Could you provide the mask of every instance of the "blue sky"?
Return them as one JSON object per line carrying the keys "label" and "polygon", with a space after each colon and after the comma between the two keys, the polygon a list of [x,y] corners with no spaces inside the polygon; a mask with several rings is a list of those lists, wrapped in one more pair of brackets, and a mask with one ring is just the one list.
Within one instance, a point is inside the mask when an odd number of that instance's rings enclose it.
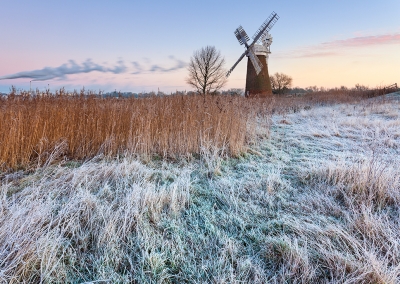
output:
{"label": "blue sky", "polygon": [[[115,90],[139,92],[159,89],[166,92],[191,89],[185,82],[186,72],[185,65],[195,50],[208,45],[214,45],[225,56],[227,70],[231,67],[243,51],[232,32],[241,24],[251,37],[273,10],[281,17],[271,31],[274,41],[272,45],[269,66],[269,73],[282,72],[294,77],[294,85],[304,87],[312,85],[331,87],[344,85],[350,87],[358,83],[371,87],[400,82],[400,4],[399,0],[362,1],[358,0],[306,1],[207,1],[91,1],[28,1],[2,0],[0,6],[0,78],[21,77],[22,72],[38,70],[54,75],[43,81],[32,81],[32,87],[42,89],[48,86],[52,89],[64,86],[68,89],[81,88],[109,91]],[[233,71],[225,88],[244,88],[246,71],[246,58]],[[12,85],[29,90],[30,78],[0,79],[0,92],[7,92]],[[56,72],[57,68],[64,65],[64,69],[81,71],[82,73],[61,76]]]}

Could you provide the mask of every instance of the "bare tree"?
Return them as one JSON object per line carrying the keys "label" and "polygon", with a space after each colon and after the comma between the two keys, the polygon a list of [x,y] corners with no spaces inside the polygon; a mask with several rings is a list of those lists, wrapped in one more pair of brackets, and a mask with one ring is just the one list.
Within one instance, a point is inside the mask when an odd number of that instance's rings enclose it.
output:
{"label": "bare tree", "polygon": [[276,72],[274,75],[270,76],[271,85],[274,92],[279,93],[277,94],[282,94],[291,87],[293,79],[289,76],[285,74]]}
{"label": "bare tree", "polygon": [[215,46],[206,46],[194,52],[193,56],[191,57],[190,62],[188,66],[189,75],[186,81],[189,85],[193,86],[199,94],[214,94],[226,84],[227,80],[226,75],[226,71],[224,67],[225,61],[220,52],[216,50]]}
{"label": "bare tree", "polygon": [[355,86],[355,90],[360,91],[365,91],[369,90],[369,87],[364,85],[361,85],[357,83]]}
{"label": "bare tree", "polygon": [[313,86],[306,87],[306,91],[309,92],[318,92],[320,89],[315,85]]}

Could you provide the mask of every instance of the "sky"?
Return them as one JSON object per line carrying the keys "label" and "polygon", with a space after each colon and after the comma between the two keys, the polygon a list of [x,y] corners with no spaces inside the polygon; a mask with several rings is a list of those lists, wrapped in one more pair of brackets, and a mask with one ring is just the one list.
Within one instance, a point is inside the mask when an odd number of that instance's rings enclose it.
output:
{"label": "sky", "polygon": [[[278,1],[194,0],[145,1],[73,0],[64,1],[36,0],[0,0],[0,92],[8,92],[11,86],[26,90],[40,88],[54,90],[63,87],[68,90],[85,88],[96,91],[148,92],[153,91],[173,92],[192,89],[184,82],[188,74],[186,66],[195,51],[208,45],[215,46],[226,59],[226,69],[230,68],[244,51],[234,35],[234,30],[241,24],[250,37],[274,10],[280,18],[270,32],[273,37],[268,65],[269,73],[285,73],[293,78],[293,86],[352,87],[357,84],[373,87],[400,83],[400,0],[282,0]],[[245,87],[247,59],[245,57],[233,71],[224,89]]]}

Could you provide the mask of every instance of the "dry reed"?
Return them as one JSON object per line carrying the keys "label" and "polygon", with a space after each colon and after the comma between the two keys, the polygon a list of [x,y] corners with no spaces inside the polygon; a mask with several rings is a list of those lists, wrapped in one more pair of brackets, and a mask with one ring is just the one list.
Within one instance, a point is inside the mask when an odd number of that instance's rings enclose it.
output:
{"label": "dry reed", "polygon": [[158,97],[154,96],[142,98],[102,97],[91,92],[67,93],[62,89],[53,94],[48,91],[31,94],[27,92],[16,93],[14,88],[9,95],[0,97],[0,171],[14,170],[35,165],[39,166],[61,158],[82,160],[101,154],[111,156],[125,152],[150,156],[173,157],[189,155],[195,153],[201,153],[204,148],[224,149],[228,154],[236,155],[245,149],[246,140],[254,131],[255,123],[248,123],[255,120],[256,115],[270,116],[272,112],[280,114],[307,109],[317,105],[330,105],[340,103],[355,103],[384,93],[383,89],[359,91],[349,90],[334,90],[310,93],[300,96],[275,96],[271,99],[247,99],[237,96],[188,96],[178,95]]}
{"label": "dry reed", "polygon": [[332,89],[324,91],[320,91],[297,95],[278,95],[274,96],[273,113],[280,114],[293,112],[297,112],[303,109],[309,109],[316,106],[323,106],[339,104],[356,104],[364,102],[367,99],[384,95],[391,92],[391,89],[379,88],[375,89],[360,90],[340,89]]}
{"label": "dry reed", "polygon": [[62,157],[70,159],[85,159],[101,154],[108,156],[125,152],[166,157],[175,157],[200,152],[202,148],[212,145],[218,148],[224,148],[228,154],[236,155],[242,151],[245,144],[248,121],[255,118],[255,103],[241,97],[223,96],[186,96],[178,95],[158,97],[134,98],[106,98],[81,92],[67,95],[62,89],[55,94],[45,93],[38,93],[34,96],[24,92],[18,95],[13,93],[0,99],[0,170],[24,168],[33,164],[42,165],[46,162]]}

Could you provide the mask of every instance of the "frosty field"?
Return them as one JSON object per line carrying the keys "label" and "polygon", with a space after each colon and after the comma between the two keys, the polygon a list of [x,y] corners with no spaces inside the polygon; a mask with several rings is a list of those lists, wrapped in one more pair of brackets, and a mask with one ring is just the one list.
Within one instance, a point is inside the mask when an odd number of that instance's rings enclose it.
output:
{"label": "frosty field", "polygon": [[17,171],[1,175],[0,232],[0,282],[9,283],[29,282],[62,283],[265,283],[399,283],[400,276],[400,102],[396,100],[378,100],[372,99],[356,104],[340,104],[302,108],[293,112],[275,114],[269,119],[258,118],[254,124],[247,151],[236,157],[221,155],[221,148],[203,144],[199,157],[172,160],[156,159],[144,160],[127,154],[112,158],[98,156],[84,162],[72,161],[44,165],[31,172]]}

